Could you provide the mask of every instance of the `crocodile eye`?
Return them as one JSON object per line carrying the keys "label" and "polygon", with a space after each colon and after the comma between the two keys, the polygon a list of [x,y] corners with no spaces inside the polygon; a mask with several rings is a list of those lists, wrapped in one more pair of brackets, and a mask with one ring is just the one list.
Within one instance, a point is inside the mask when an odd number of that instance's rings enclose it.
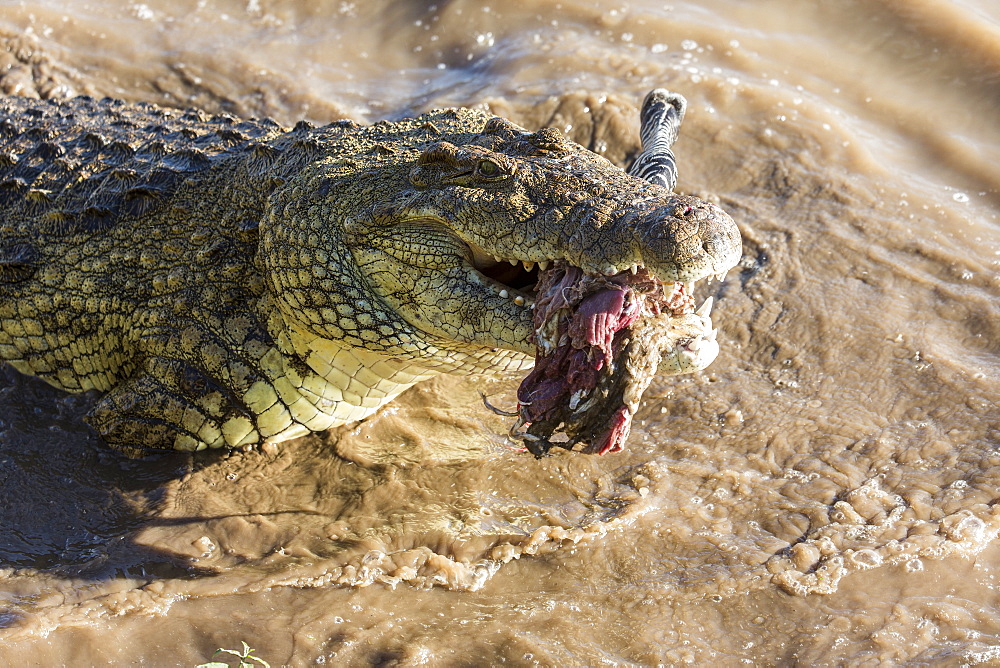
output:
{"label": "crocodile eye", "polygon": [[481,160],[477,167],[478,171],[482,176],[489,177],[493,177],[499,175],[501,172],[501,168],[494,162],[490,160]]}

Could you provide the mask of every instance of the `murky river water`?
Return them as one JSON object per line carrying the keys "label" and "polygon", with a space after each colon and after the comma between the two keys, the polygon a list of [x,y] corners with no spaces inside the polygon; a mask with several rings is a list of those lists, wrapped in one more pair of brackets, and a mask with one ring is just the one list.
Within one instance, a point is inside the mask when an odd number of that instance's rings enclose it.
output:
{"label": "murky river water", "polygon": [[600,458],[562,452],[541,461],[506,449],[506,422],[481,407],[479,388],[510,406],[518,378],[443,378],[417,387],[367,422],[268,449],[222,456],[157,455],[130,461],[104,448],[80,421],[94,398],[68,396],[5,368],[0,373],[0,662],[9,665],[192,665],[244,639],[272,664],[570,665],[607,663],[737,665],[1000,664],[1000,505],[1000,10],[992,0],[895,0],[640,2],[365,2],[266,0],[0,1],[0,92],[33,96],[104,95],[293,121],[393,118],[439,106],[484,104],[528,127],[553,125],[620,163],[637,148],[637,104],[647,90],[662,85],[687,95],[690,106],[678,146],[680,190],[714,198],[737,219],[745,240],[745,261],[723,283],[700,286],[714,295],[723,353],[710,369],[695,376],[654,380],[625,452]]}

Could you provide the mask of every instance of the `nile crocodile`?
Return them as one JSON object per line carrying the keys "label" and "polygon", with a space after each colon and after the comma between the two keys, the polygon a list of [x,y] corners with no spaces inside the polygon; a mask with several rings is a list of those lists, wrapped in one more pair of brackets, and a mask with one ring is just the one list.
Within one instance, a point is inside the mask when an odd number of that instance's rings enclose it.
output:
{"label": "nile crocodile", "polygon": [[551,265],[571,267],[587,276],[610,276],[639,269],[661,282],[689,283],[730,270],[740,257],[740,235],[730,217],[710,203],[637,179],[548,127],[533,133],[484,111],[454,108],[364,127],[345,120],[317,128],[303,122],[288,130],[270,122],[85,98],[58,102],[2,97],[0,108],[0,359],[67,391],[104,392],[85,419],[114,447],[192,450],[276,442],[363,418],[415,383],[438,373],[526,369],[533,363],[532,286]]}

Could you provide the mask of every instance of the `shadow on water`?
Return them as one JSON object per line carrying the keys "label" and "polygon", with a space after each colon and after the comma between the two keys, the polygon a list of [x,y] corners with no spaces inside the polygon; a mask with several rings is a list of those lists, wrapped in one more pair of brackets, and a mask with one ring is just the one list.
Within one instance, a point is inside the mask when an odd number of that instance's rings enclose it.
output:
{"label": "shadow on water", "polygon": [[233,517],[295,515],[309,510],[277,510],[260,513],[195,514],[185,517],[158,517],[170,493],[169,485],[224,462],[232,452],[181,453],[151,451],[143,457],[130,458],[104,444],[82,419],[97,396],[70,395],[3,365],[0,370],[3,386],[0,390],[0,440],[0,568],[46,570],[61,577],[97,580],[119,577],[166,578],[215,573],[213,569],[178,563],[177,554],[133,542],[132,537],[142,528],[202,524]]}
{"label": "shadow on water", "polygon": [[[175,551],[158,549],[132,540],[142,528],[202,525],[233,518],[324,515],[306,508],[161,517],[173,487],[182,480],[223,464],[230,457],[240,453],[210,451],[196,454],[151,451],[143,457],[130,458],[104,444],[82,419],[96,397],[70,395],[3,365],[0,370],[3,386],[0,390],[0,443],[0,568],[44,570],[60,577],[99,580],[121,577],[154,579],[216,574],[217,570],[186,563]],[[339,541],[337,547],[346,547],[351,541]],[[373,473],[385,467],[374,465]]]}
{"label": "shadow on water", "polygon": [[150,521],[166,493],[164,485],[225,456],[215,453],[197,460],[183,453],[154,453],[132,460],[104,445],[82,420],[94,397],[69,395],[5,366],[0,369],[3,386],[0,390],[0,507],[0,568],[51,570],[63,576],[101,579],[123,575],[137,577],[178,575],[178,570],[146,547],[131,545],[130,536],[141,526]]}

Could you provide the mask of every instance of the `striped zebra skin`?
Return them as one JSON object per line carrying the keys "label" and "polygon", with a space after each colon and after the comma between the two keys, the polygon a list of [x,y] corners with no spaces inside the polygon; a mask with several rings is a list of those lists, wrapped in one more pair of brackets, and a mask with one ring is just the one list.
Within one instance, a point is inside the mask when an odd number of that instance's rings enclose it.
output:
{"label": "striped zebra skin", "polygon": [[627,170],[629,174],[643,179],[671,190],[675,187],[678,175],[676,163],[671,147],[677,138],[686,108],[686,100],[682,95],[662,89],[657,89],[650,92],[644,100],[640,114],[640,134],[642,150]]}

